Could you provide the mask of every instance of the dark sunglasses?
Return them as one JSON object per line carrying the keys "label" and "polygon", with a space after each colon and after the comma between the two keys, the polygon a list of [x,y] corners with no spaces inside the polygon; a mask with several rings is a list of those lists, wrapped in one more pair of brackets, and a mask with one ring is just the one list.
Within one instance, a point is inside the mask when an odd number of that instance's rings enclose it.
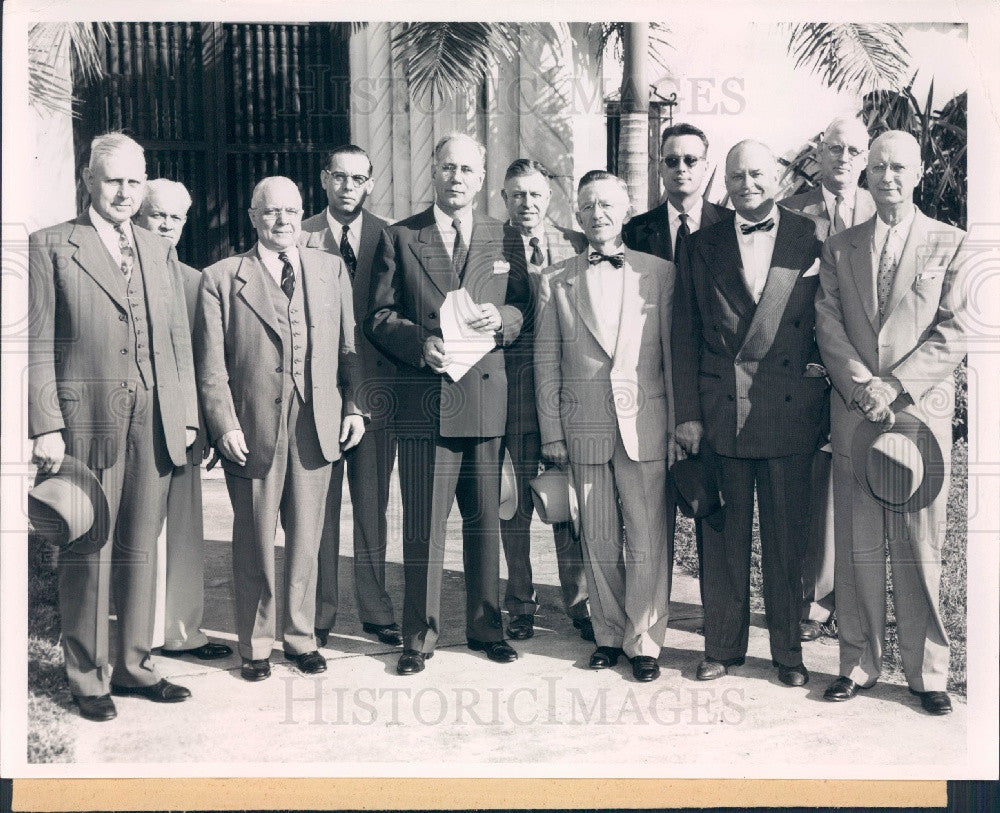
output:
{"label": "dark sunglasses", "polygon": [[687,167],[691,168],[695,166],[704,159],[701,157],[689,154],[684,156],[670,155],[663,157],[663,161],[667,167],[672,169],[679,167],[682,160]]}

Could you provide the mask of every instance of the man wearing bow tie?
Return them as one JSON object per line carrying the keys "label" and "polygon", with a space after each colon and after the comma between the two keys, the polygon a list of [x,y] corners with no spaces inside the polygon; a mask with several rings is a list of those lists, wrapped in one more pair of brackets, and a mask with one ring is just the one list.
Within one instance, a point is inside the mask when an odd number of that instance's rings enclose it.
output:
{"label": "man wearing bow tie", "polygon": [[269,656],[276,636],[277,614],[274,542],[279,517],[285,532],[281,635],[285,657],[307,675],[326,671],[326,659],[318,652],[314,635],[317,558],[332,464],[359,442],[364,432],[364,418],[356,400],[361,381],[355,341],[356,330],[348,271],[341,260],[317,249],[297,247],[303,205],[297,186],[287,177],[266,177],[253,190],[249,215],[259,238],[252,250],[212,265],[204,270],[194,331],[197,374],[208,431],[221,454],[234,515],[233,536],[234,595],[242,678],[252,682],[270,676]]}
{"label": "man wearing bow tie", "polygon": [[610,173],[595,169],[580,179],[577,218],[589,242],[588,250],[551,268],[539,281],[534,356],[538,419],[544,457],[559,465],[570,465],[580,508],[580,525],[597,647],[590,660],[591,669],[613,668],[623,654],[630,660],[634,678],[647,682],[659,677],[658,659],[666,636],[674,512],[667,502],[666,475],[674,422],[671,389],[670,322],[675,270],[671,262],[625,248],[620,231],[631,210],[626,184]]}
{"label": "man wearing bow tie", "polygon": [[[365,632],[392,646],[402,644],[401,634],[385,584],[387,537],[386,513],[389,495],[389,482],[397,447],[389,422],[388,407],[395,367],[359,330],[358,351],[362,369],[362,399],[372,414],[361,442],[333,466],[322,539],[320,544],[315,633],[320,646],[325,646],[338,613],[338,570],[340,546],[340,519],[344,470],[346,466],[353,516],[353,572],[359,619]],[[368,155],[356,145],[341,145],[328,153],[320,178],[329,204],[323,211],[303,221],[299,244],[326,251],[343,259],[352,283],[355,318],[362,321],[369,310],[372,263],[383,228],[389,224],[363,206],[374,185],[373,168]]]}
{"label": "man wearing bow tie", "polygon": [[759,142],[742,141],[730,150],[726,160],[726,186],[737,211],[693,235],[681,262],[673,325],[673,376],[677,415],[676,440],[684,454],[707,452],[716,457],[725,507],[724,528],[720,532],[703,523],[705,588],[705,656],[696,673],[699,680],[717,679],[744,662],[750,629],[749,578],[755,492],[759,506],[764,599],[773,661],[782,684],[800,687],[809,679],[803,661],[798,623],[801,594],[799,549],[809,523],[809,477],[813,456],[823,432],[827,386],[813,333],[820,244],[812,221],[774,205],[778,168],[774,155]]}

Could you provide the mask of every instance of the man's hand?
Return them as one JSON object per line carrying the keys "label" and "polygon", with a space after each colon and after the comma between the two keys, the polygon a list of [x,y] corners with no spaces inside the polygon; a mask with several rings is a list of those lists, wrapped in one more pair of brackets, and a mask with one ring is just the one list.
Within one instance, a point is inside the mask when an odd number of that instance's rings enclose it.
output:
{"label": "man's hand", "polygon": [[60,430],[37,436],[34,440],[31,462],[38,467],[38,472],[44,474],[54,474],[58,472],[65,456],[65,443]]}
{"label": "man's hand", "polygon": [[568,449],[564,440],[559,440],[543,444],[541,450],[543,458],[558,466],[563,467],[569,463]]}
{"label": "man's hand", "polygon": [[452,360],[444,351],[444,343],[442,338],[435,336],[430,336],[425,341],[423,349],[423,357],[426,364],[436,373],[442,373]]}
{"label": "man's hand", "polygon": [[853,400],[868,419],[874,422],[881,422],[885,420],[885,413],[902,391],[902,386],[894,378],[886,378],[874,377],[868,381],[857,386],[853,394]]}
{"label": "man's hand", "polygon": [[477,317],[468,319],[466,323],[469,327],[477,331],[487,333],[494,333],[502,328],[502,317],[496,305],[488,302],[478,306],[481,314]]}
{"label": "man's hand", "polygon": [[361,440],[365,432],[364,421],[363,417],[359,415],[348,415],[343,418],[339,441],[341,446],[342,451],[347,451],[356,446]]}
{"label": "man's hand", "polygon": [[186,440],[186,448],[190,448],[194,443],[197,437],[197,430],[187,427],[185,436]]}
{"label": "man's hand", "polygon": [[219,450],[223,456],[241,466],[245,465],[249,451],[246,443],[244,434],[241,429],[235,429],[224,434],[220,439],[218,443]]}
{"label": "man's hand", "polygon": [[687,421],[677,426],[675,430],[675,436],[676,442],[687,455],[694,456],[698,454],[701,440],[704,434],[704,428],[701,421]]}

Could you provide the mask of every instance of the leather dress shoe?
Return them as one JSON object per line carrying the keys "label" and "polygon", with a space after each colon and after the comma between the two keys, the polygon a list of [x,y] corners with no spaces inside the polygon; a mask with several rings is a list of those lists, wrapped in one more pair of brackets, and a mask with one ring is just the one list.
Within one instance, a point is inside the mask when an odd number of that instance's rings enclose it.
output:
{"label": "leather dress shoe", "polygon": [[326,671],[327,667],[326,659],[316,650],[299,654],[294,654],[285,652],[285,658],[295,664],[300,671],[306,674],[318,674]]}
{"label": "leather dress shoe", "polygon": [[597,670],[611,668],[617,665],[619,658],[623,656],[625,652],[619,647],[597,646],[589,661],[589,668]]}
{"label": "leather dress shoe", "polygon": [[853,680],[845,676],[840,676],[833,681],[825,691],[823,696],[825,700],[832,702],[841,702],[849,700],[855,697],[859,691],[870,688],[870,686],[863,686],[854,682]]}
{"label": "leather dress shoe", "polygon": [[659,677],[660,673],[659,665],[655,659],[649,656],[635,656],[630,659],[632,668],[633,676],[637,681],[644,682],[649,682]]}
{"label": "leather dress shoe", "polygon": [[788,666],[780,664],[776,664],[778,669],[778,678],[780,682],[788,686],[796,687],[805,685],[809,679],[809,674],[805,666],[801,664],[794,666]]}
{"label": "leather dress shoe", "polygon": [[592,624],[591,619],[589,618],[575,619],[573,621],[573,625],[578,631],[579,629],[581,639],[592,642],[596,641],[594,630]]}
{"label": "leather dress shoe", "polygon": [[158,683],[148,686],[130,687],[111,684],[111,694],[118,696],[136,696],[145,698],[157,703],[172,703],[181,702],[191,696],[191,692],[185,687],[170,682],[162,678]]}
{"label": "leather dress shoe", "polygon": [[943,691],[918,691],[910,689],[911,694],[919,697],[923,709],[930,714],[935,715],[944,715],[952,712],[952,706],[949,695]]}
{"label": "leather dress shoe", "polygon": [[822,626],[819,621],[811,620],[807,620],[799,622],[800,641],[810,641],[818,639],[822,634]]}
{"label": "leather dress shoe", "polygon": [[417,650],[409,649],[404,649],[398,660],[396,669],[397,674],[404,675],[416,674],[423,671],[425,660],[431,659],[434,653],[430,652],[424,653]]}
{"label": "leather dress shoe", "polygon": [[73,695],[73,701],[78,706],[81,717],[88,720],[101,722],[114,719],[117,715],[116,709],[110,694],[90,696],[81,696]]}
{"label": "leather dress shoe", "polygon": [[175,650],[162,649],[161,654],[167,657],[178,658],[189,655],[201,660],[215,660],[225,658],[231,655],[233,651],[228,645],[208,642],[198,647],[185,649]]}
{"label": "leather dress shoe", "polygon": [[516,640],[523,640],[531,638],[534,634],[533,621],[533,616],[529,614],[519,614],[512,619],[508,625],[506,631],[509,638]]}
{"label": "leather dress shoe", "polygon": [[402,646],[402,635],[399,625],[395,623],[384,625],[374,624],[365,622],[362,626],[365,633],[376,635],[381,643],[393,646]]}
{"label": "leather dress shoe", "polygon": [[518,656],[517,652],[508,644],[504,640],[494,641],[481,641],[474,639],[467,639],[467,647],[473,651],[480,651],[484,652],[489,660],[499,663],[509,663],[517,660]]}
{"label": "leather dress shoe", "polygon": [[331,629],[329,628],[314,628],[314,635],[318,646],[326,647]]}
{"label": "leather dress shoe", "polygon": [[241,677],[248,681],[254,682],[263,680],[269,677],[271,673],[270,664],[268,659],[244,659],[242,660]]}
{"label": "leather dress shoe", "polygon": [[739,657],[730,659],[720,660],[707,657],[697,666],[696,679],[704,681],[718,679],[728,674],[728,669],[732,667],[741,666],[745,663],[745,657]]}

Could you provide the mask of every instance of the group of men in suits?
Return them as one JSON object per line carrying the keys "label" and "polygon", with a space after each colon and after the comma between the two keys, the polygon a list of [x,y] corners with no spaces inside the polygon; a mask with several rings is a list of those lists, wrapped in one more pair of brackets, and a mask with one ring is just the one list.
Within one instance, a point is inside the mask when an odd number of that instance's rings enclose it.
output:
{"label": "group of men in suits", "polygon": [[[576,189],[578,233],[545,220],[551,196],[549,174],[539,162],[518,158],[506,171],[506,223],[488,217],[473,206],[485,179],[485,148],[455,132],[433,150],[433,204],[390,226],[364,204],[375,182],[369,156],[353,144],[327,154],[320,178],[329,206],[303,222],[302,195],[289,178],[263,178],[254,189],[249,214],[258,239],[251,249],[198,272],[178,263],[175,246],[190,204],[186,189],[154,180],[147,191],[142,148],[125,135],[101,135],[94,143],[84,178],[92,206],[74,221],[31,235],[32,326],[29,428],[40,473],[52,473],[68,452],[83,459],[104,485],[113,514],[113,544],[93,553],[60,555],[60,606],[70,688],[82,714],[92,720],[112,719],[111,693],[140,695],[158,702],[179,702],[188,690],[160,678],[151,655],[158,535],[165,516],[165,655],[226,658],[230,647],[208,641],[201,630],[202,551],[199,462],[213,445],[221,458],[233,510],[234,597],[242,678],[261,681],[269,675],[280,597],[284,654],[302,673],[326,669],[320,648],[337,622],[341,492],[345,468],[354,509],[354,579],[360,623],[366,633],[401,649],[396,672],[423,671],[445,623],[441,613],[446,522],[456,499],[463,522],[467,646],[493,661],[509,664],[519,656],[505,638],[500,601],[499,550],[505,553],[507,639],[530,639],[539,602],[531,579],[529,482],[541,466],[568,470],[580,521],[553,526],[564,608],[583,639],[595,642],[590,668],[611,668],[625,655],[637,681],[655,680],[665,642],[676,508],[669,468],[684,457],[700,460],[723,506],[718,522],[696,522],[706,650],[696,676],[716,679],[745,661],[749,628],[749,568],[755,500],[759,508],[766,621],[778,680],[799,687],[809,680],[800,643],[819,635],[837,597],[842,674],[825,693],[828,700],[847,700],[878,679],[885,625],[885,540],[889,541],[903,661],[909,685],[930,713],[946,713],[947,638],[936,606],[947,487],[929,504],[908,512],[891,511],[856,481],[852,437],[861,422],[887,427],[904,411],[930,424],[945,454],[950,450],[951,373],[963,354],[960,233],[916,212],[911,195],[920,173],[919,147],[906,133],[888,132],[871,144],[859,121],[838,119],[823,132],[820,187],[780,203],[775,202],[780,165],[765,144],[741,141],[725,157],[725,184],[732,211],[702,200],[708,138],[697,127],[668,127],[660,144],[665,203],[633,219],[626,184],[602,170],[586,173]],[[403,509],[404,582],[400,626],[385,584],[389,478],[397,456]],[[460,374],[444,340],[443,313],[461,290],[472,298],[463,329],[488,340],[490,347]],[[501,459],[509,453],[515,469],[518,511],[499,519]],[[113,679],[108,664],[109,586],[114,583],[119,638]],[[276,522],[285,528],[284,589],[276,587],[274,556]],[[870,194],[856,185],[866,156]]]}

